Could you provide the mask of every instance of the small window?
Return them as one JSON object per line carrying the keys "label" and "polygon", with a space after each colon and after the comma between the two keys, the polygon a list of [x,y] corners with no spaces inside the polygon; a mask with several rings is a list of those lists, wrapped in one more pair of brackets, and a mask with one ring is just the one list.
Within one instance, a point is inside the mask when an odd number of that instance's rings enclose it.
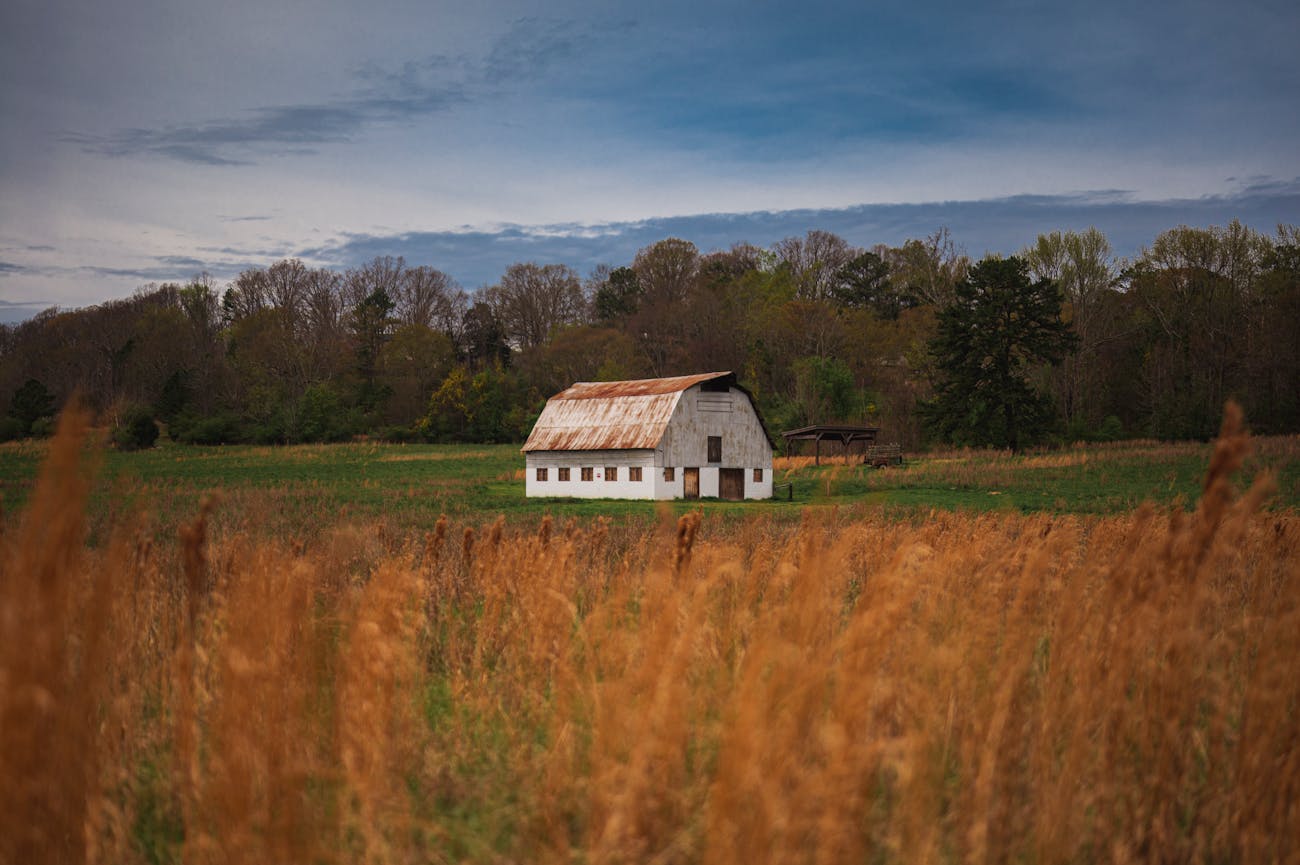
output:
{"label": "small window", "polygon": [[591,467],[581,467],[581,481],[592,481],[594,476],[594,469]]}
{"label": "small window", "polygon": [[629,481],[636,482],[642,482],[642,467],[629,467]]}
{"label": "small window", "polygon": [[754,468],[753,471],[753,481],[756,483],[762,483],[763,479],[763,468]]}
{"label": "small window", "polygon": [[570,468],[566,467],[558,468],[558,480],[561,482],[566,482],[570,481]]}
{"label": "small window", "polygon": [[538,467],[536,470],[536,481],[547,481],[548,477],[548,468]]}
{"label": "small window", "polygon": [[665,467],[663,471],[663,479],[667,482],[671,482],[675,480],[675,467]]}
{"label": "small window", "polygon": [[722,462],[722,440],[721,436],[709,436],[707,439],[707,462]]}
{"label": "small window", "polygon": [[618,477],[618,471],[617,467],[605,466],[605,480],[608,482],[617,481]]}

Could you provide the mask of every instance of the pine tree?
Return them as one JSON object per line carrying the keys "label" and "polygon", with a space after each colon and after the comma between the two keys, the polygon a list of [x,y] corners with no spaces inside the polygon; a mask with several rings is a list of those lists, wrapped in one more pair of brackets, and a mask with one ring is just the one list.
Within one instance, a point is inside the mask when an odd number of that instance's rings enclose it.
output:
{"label": "pine tree", "polygon": [[1055,283],[1044,278],[1031,283],[1026,262],[1016,257],[1002,259],[989,257],[972,267],[966,278],[956,286],[953,303],[940,312],[937,335],[930,345],[938,376],[935,398],[922,408],[930,430],[940,438],[961,445],[986,445],[1017,450],[1051,430],[1056,411],[1049,397],[1032,386],[1029,378],[1035,367],[1061,361],[1076,342],[1074,334],[1061,318],[1062,293]]}

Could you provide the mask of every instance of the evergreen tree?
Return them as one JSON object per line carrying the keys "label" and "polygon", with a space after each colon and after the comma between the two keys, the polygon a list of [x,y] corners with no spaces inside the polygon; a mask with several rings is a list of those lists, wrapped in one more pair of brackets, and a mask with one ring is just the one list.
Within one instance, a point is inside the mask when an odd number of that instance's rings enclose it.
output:
{"label": "evergreen tree", "polygon": [[1003,447],[1017,450],[1050,430],[1056,416],[1050,399],[1031,384],[1029,375],[1040,365],[1059,362],[1073,345],[1076,337],[1061,318],[1062,292],[1050,279],[1031,282],[1025,261],[1016,257],[1002,259],[989,257],[972,267],[966,278],[956,285],[953,302],[939,313],[938,333],[930,345],[938,376],[935,398],[923,407],[931,432],[955,444]]}

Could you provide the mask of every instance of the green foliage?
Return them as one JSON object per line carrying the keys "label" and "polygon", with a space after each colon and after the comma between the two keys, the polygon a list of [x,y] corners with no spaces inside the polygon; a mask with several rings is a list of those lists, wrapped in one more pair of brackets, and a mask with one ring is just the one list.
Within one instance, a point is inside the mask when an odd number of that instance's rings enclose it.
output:
{"label": "green foliage", "polygon": [[916,305],[916,299],[908,292],[899,289],[891,278],[891,269],[888,262],[873,252],[865,252],[851,260],[842,269],[833,293],[836,300],[848,307],[870,309],[881,318],[892,321],[897,319],[903,310]]}
{"label": "green foliage", "polygon": [[24,424],[18,418],[8,415],[0,418],[0,441],[10,441],[23,438],[28,431]]}
{"label": "green foliage", "polygon": [[639,305],[642,290],[634,270],[629,267],[619,267],[610,272],[607,279],[598,287],[592,301],[594,315],[597,321],[608,324],[624,319],[636,311]]}
{"label": "green foliage", "polygon": [[1059,288],[1048,279],[1030,280],[1026,263],[1017,257],[1002,259],[988,257],[978,263],[955,289],[953,303],[939,313],[939,330],[930,346],[939,378],[934,399],[922,408],[932,432],[941,439],[959,445],[984,445],[1015,450],[1044,437],[1057,422],[1051,399],[1031,384],[1030,376],[1039,366],[1060,361],[1074,344],[1074,336],[1061,317],[1062,296]]}
{"label": "green foliage", "polygon": [[10,416],[16,419],[22,427],[21,436],[29,433],[34,422],[43,417],[51,416],[54,410],[55,398],[45,385],[36,379],[28,379],[15,393],[11,401]]}
{"label": "green foliage", "polygon": [[309,387],[298,402],[295,425],[288,436],[292,442],[333,442],[344,441],[352,435],[353,431],[349,426],[349,417],[343,406],[339,396],[329,385],[322,384]]}
{"label": "green foliage", "polygon": [[796,400],[802,415],[799,425],[819,423],[851,422],[860,419],[864,405],[862,393],[857,389],[852,372],[843,361],[832,357],[808,357],[795,362],[794,369],[796,384]]}
{"label": "green foliage", "polygon": [[152,447],[157,440],[159,433],[158,427],[150,410],[143,406],[135,405],[123,412],[111,435],[113,441],[121,450],[138,450]]}
{"label": "green foliage", "polygon": [[190,391],[189,381],[190,375],[187,370],[177,370],[170,375],[164,384],[160,395],[155,405],[158,416],[169,424],[185,407],[189,399]]}
{"label": "green foliage", "polygon": [[183,414],[177,417],[169,426],[169,436],[178,443],[197,445],[214,445],[238,443],[250,440],[240,419],[231,412],[223,411],[211,415]]}

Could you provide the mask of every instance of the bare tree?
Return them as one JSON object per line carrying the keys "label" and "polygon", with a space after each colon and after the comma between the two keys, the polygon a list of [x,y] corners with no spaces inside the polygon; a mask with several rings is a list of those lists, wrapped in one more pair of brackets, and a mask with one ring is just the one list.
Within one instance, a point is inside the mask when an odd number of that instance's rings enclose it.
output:
{"label": "bare tree", "polygon": [[459,317],[453,297],[461,290],[454,280],[444,272],[428,266],[419,266],[406,269],[390,294],[396,305],[394,313],[397,320],[404,324],[414,324],[452,334],[455,328],[453,322]]}
{"label": "bare tree", "polygon": [[553,264],[544,266],[533,263],[516,263],[509,267],[498,285],[488,288],[485,297],[494,309],[510,341],[516,348],[525,349],[545,343],[554,327],[580,322],[584,314],[584,302],[580,280],[575,271],[564,265]]}
{"label": "bare tree", "polygon": [[265,282],[267,303],[273,308],[283,312],[296,329],[303,313],[308,287],[308,270],[299,259],[286,259],[275,263],[267,269]]}
{"label": "bare tree", "polygon": [[383,291],[391,300],[396,298],[407,270],[404,257],[377,256],[370,262],[358,268],[348,270],[344,277],[343,293],[347,310],[352,310],[378,291]]}
{"label": "bare tree", "polygon": [[224,323],[228,326],[268,306],[269,289],[267,273],[263,268],[250,268],[240,273],[227,288],[222,299],[222,307]]}
{"label": "bare tree", "polygon": [[686,333],[682,326],[688,304],[696,291],[700,265],[700,258],[697,247],[691,242],[677,238],[667,238],[639,251],[632,266],[637,294],[636,312],[628,318],[626,326],[636,341],[653,375],[660,376],[681,372],[686,361]]}
{"label": "bare tree", "polygon": [[837,293],[841,271],[862,251],[853,247],[837,235],[822,230],[813,230],[808,232],[804,238],[790,237],[776,243],[773,248],[782,263],[788,268],[796,286],[796,295],[803,300],[829,300]]}
{"label": "bare tree", "polygon": [[907,240],[902,247],[888,250],[885,256],[897,285],[921,303],[943,308],[952,302],[956,285],[965,277],[971,261],[955,244],[947,228],[943,227],[922,240]]}
{"label": "bare tree", "polygon": [[700,262],[699,252],[694,243],[677,238],[667,238],[639,251],[634,260],[632,267],[647,304],[678,303],[685,299],[693,289]]}

